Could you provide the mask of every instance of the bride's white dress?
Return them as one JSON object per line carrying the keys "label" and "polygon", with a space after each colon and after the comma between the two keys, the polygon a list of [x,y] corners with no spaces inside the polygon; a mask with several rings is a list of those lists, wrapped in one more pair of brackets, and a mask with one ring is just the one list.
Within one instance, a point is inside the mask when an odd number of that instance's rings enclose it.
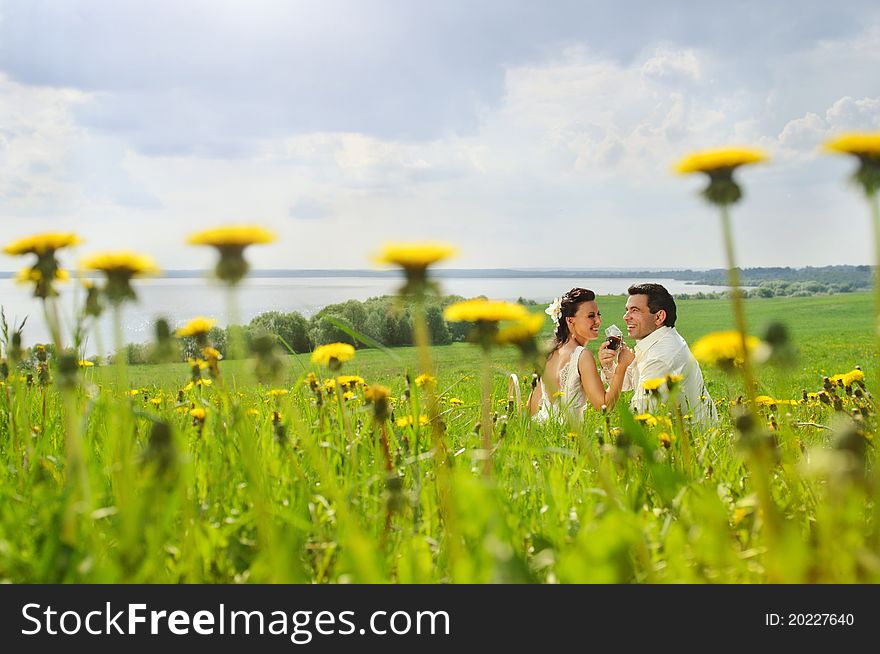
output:
{"label": "bride's white dress", "polygon": [[567,413],[570,417],[579,421],[583,419],[583,413],[588,403],[581,381],[578,369],[578,362],[580,354],[584,350],[584,346],[577,346],[569,359],[559,370],[559,389],[562,395],[553,399],[549,398],[542,379],[539,383],[541,391],[541,402],[539,410],[534,414],[533,419],[540,423],[544,423],[552,419],[559,419]]}

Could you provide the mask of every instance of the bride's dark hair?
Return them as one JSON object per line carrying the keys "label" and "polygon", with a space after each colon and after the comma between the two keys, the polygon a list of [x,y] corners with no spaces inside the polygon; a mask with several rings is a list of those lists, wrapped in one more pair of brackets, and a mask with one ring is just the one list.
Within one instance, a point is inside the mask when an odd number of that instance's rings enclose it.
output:
{"label": "bride's dark hair", "polygon": [[555,339],[550,354],[554,352],[564,344],[568,340],[570,333],[566,318],[575,315],[580,305],[585,302],[594,301],[596,296],[594,292],[583,288],[577,287],[572,289],[562,296],[561,301],[561,313],[557,322],[554,335]]}

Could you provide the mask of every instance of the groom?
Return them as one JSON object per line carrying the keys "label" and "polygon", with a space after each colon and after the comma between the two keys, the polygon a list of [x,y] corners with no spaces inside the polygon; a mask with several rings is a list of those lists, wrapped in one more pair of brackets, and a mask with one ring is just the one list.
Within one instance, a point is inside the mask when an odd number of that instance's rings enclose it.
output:
{"label": "groom", "polygon": [[[638,414],[656,408],[656,403],[643,387],[644,381],[678,374],[684,378],[679,383],[678,397],[683,412],[692,414],[693,421],[707,425],[717,421],[716,409],[706,389],[701,371],[687,344],[674,327],[677,315],[674,299],[664,287],[658,284],[648,283],[629,286],[624,318],[629,336],[636,340],[634,363],[628,367],[622,390],[635,390],[630,407]],[[606,342],[600,349],[598,354],[603,379],[611,379],[616,365],[615,358],[616,352],[608,348]]]}

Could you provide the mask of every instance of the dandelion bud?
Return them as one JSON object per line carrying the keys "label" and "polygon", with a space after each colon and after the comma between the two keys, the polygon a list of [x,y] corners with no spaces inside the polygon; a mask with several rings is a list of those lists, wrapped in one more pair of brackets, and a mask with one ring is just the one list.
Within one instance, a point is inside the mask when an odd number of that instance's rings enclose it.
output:
{"label": "dandelion bud", "polygon": [[100,317],[104,309],[103,303],[101,301],[101,290],[91,282],[86,282],[84,283],[86,290],[86,297],[83,311],[85,315],[96,318]]}
{"label": "dandelion bud", "polygon": [[78,358],[74,352],[70,351],[64,351],[58,358],[58,369],[61,385],[68,388],[72,388],[76,385],[77,373],[80,365]]}

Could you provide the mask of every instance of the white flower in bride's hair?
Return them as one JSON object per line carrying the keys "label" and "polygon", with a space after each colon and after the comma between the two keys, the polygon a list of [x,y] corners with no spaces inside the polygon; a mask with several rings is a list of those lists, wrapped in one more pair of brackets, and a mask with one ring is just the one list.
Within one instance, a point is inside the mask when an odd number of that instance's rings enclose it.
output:
{"label": "white flower in bride's hair", "polygon": [[557,323],[562,313],[562,305],[561,298],[556,297],[548,306],[545,310],[545,313],[550,316]]}

